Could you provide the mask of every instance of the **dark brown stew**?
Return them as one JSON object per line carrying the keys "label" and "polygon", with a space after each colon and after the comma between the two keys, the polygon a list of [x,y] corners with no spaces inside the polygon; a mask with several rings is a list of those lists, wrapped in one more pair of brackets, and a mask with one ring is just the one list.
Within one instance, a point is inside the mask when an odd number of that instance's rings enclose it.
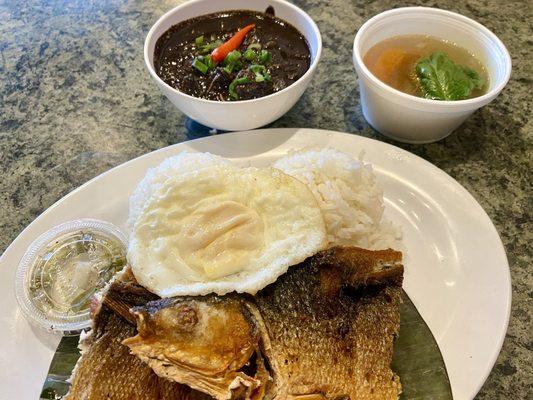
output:
{"label": "dark brown stew", "polygon": [[[306,40],[295,27],[273,15],[273,10],[270,6],[266,13],[244,10],[228,11],[206,15],[187,20],[171,27],[157,40],[154,55],[154,63],[156,72],[161,79],[174,88],[192,96],[216,101],[244,100],[262,97],[284,89],[296,81],[310,68],[310,51]],[[249,24],[255,25],[246,35],[239,47],[230,53],[222,61],[214,62],[211,52]]]}

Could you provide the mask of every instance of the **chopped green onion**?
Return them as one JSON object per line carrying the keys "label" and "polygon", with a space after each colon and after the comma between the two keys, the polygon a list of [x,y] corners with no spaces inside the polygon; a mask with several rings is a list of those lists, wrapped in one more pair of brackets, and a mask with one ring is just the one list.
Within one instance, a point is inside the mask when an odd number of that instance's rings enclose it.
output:
{"label": "chopped green onion", "polygon": [[243,68],[243,64],[239,61],[234,61],[234,62],[227,63],[229,62],[224,62],[222,63],[223,67],[222,69],[226,71],[227,73],[231,73],[235,71],[239,71]]}
{"label": "chopped green onion", "polygon": [[225,65],[227,66],[222,67],[222,70],[229,74],[231,74],[233,71],[233,64],[228,64],[230,65]]}
{"label": "chopped green onion", "polygon": [[217,67],[217,63],[216,62],[212,60],[211,56],[209,55],[201,56],[201,55],[194,58],[199,62],[205,65],[208,69],[209,70],[214,69]]}
{"label": "chopped green onion", "polygon": [[249,83],[251,82],[249,78],[245,76],[246,77],[237,78],[232,81],[229,86],[229,91],[230,97],[234,100],[238,100],[239,96],[235,90],[236,86]]}
{"label": "chopped green onion", "polygon": [[204,56],[203,61],[208,67],[210,69],[215,69],[217,65],[218,64],[214,61],[213,60],[210,55],[206,55],[208,56]]}
{"label": "chopped green onion", "polygon": [[202,45],[204,41],[204,36],[202,35],[198,37],[195,40],[195,44],[198,46]]}
{"label": "chopped green onion", "polygon": [[203,74],[205,75],[207,72],[209,68],[206,64],[203,63],[199,58],[195,58],[192,64],[193,66],[194,67]]}
{"label": "chopped green onion", "polygon": [[242,55],[241,55],[240,51],[236,50],[234,50],[229,53],[228,54],[225,59],[229,64],[234,63],[240,59]]}
{"label": "chopped green onion", "polygon": [[250,50],[261,50],[261,44],[257,43],[253,43],[249,45],[247,49]]}
{"label": "chopped green onion", "polygon": [[257,64],[253,64],[249,66],[249,70],[253,72],[255,75],[255,81],[259,83],[266,81],[270,81],[272,77],[268,74],[267,69],[264,65]]}
{"label": "chopped green onion", "polygon": [[259,57],[260,62],[264,64],[269,63],[271,60],[271,53],[267,50],[261,50]]}
{"label": "chopped green onion", "polygon": [[247,49],[244,54],[244,58],[248,61],[252,61],[255,60],[256,56],[256,55],[255,51],[251,49]]}
{"label": "chopped green onion", "polygon": [[211,52],[213,50],[218,47],[222,44],[222,42],[221,40],[217,40],[215,41],[210,43],[204,44],[200,50],[201,53],[204,54]]}
{"label": "chopped green onion", "polygon": [[266,69],[267,68],[263,65],[257,64],[253,64],[249,66],[249,69],[253,72],[257,74],[258,73],[264,72]]}
{"label": "chopped green onion", "polygon": [[240,60],[242,56],[242,55],[239,51],[235,50],[228,54],[222,62],[223,70],[227,72],[227,73],[231,73],[234,71],[238,71],[242,69],[243,65],[241,61]]}

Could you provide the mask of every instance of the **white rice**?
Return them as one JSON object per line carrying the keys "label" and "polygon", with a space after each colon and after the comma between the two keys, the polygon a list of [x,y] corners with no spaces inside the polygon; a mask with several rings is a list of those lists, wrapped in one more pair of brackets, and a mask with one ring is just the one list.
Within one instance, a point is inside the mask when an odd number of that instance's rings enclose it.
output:
{"label": "white rice", "polygon": [[326,223],[330,245],[355,246],[370,249],[400,248],[401,231],[389,221],[383,218],[384,205],[383,200],[383,193],[377,182],[371,165],[356,160],[346,154],[334,149],[323,149],[298,152],[287,156],[277,161],[273,166],[307,184],[315,196],[322,210]]}
{"label": "white rice", "polygon": [[224,165],[233,165],[230,161],[219,156],[208,153],[190,153],[185,151],[177,155],[166,159],[156,167],[149,169],[144,177],[138,184],[129,200],[129,206],[128,227],[131,233],[136,221],[149,199],[168,178],[175,177],[184,174],[192,173],[210,167]]}

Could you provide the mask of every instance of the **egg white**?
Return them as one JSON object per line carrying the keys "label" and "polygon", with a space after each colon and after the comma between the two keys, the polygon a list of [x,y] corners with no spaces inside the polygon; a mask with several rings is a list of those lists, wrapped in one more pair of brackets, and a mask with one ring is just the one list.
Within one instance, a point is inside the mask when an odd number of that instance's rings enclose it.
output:
{"label": "egg white", "polygon": [[129,243],[128,258],[135,276],[141,285],[162,297],[169,297],[181,295],[203,295],[213,292],[221,295],[233,291],[253,294],[274,281],[290,267],[313,255],[327,246],[325,222],[316,200],[306,185],[276,169],[238,168],[227,164],[168,177],[159,183],[136,218]]}

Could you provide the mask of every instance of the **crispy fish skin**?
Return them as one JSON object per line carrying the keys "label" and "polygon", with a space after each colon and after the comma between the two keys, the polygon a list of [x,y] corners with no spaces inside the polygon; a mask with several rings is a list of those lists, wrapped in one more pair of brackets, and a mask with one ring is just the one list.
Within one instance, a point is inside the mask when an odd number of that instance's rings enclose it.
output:
{"label": "crispy fish skin", "polygon": [[381,285],[389,281],[393,283],[398,279],[402,280],[404,269],[401,263],[402,259],[402,253],[391,249],[377,251],[351,247],[334,247],[319,253],[314,258],[314,262],[322,266],[322,270],[330,270],[343,285],[355,287],[366,286]]}
{"label": "crispy fish skin", "polygon": [[[400,379],[390,370],[393,340],[399,329],[399,306],[403,273],[401,253],[392,250],[372,251],[355,248],[335,248],[312,257],[301,264],[290,268],[288,272],[254,296],[240,295],[213,297],[218,302],[242,301],[252,318],[242,308],[233,310],[227,321],[247,320],[256,327],[260,335],[258,358],[265,359],[255,370],[226,369],[226,373],[242,372],[245,376],[261,381],[257,390],[236,393],[229,391],[232,387],[229,380],[223,381],[225,386],[213,391],[211,375],[198,373],[194,376],[194,387],[219,399],[235,398],[266,399],[350,399],[354,400],[397,399],[401,391]],[[151,302],[149,307],[137,307],[135,314],[140,333],[135,338],[126,340],[125,344],[135,343],[131,350],[141,358],[151,360],[150,366],[160,375],[178,382],[191,384],[189,367],[184,368],[184,360],[196,358],[194,349],[189,348],[189,353],[182,353],[177,363],[164,349],[174,345],[178,347],[190,332],[180,338],[179,327],[173,324],[177,319],[168,317],[169,310],[180,304],[165,300]],[[208,335],[220,336],[220,330],[207,330]],[[160,374],[162,368],[169,372],[168,363],[172,364],[172,373]],[[197,331],[195,335],[205,337],[206,331]],[[215,339],[209,338],[204,345]],[[159,336],[152,332],[163,332]],[[197,364],[196,372],[201,370]],[[149,332],[143,336],[143,330]]]}
{"label": "crispy fish skin", "polygon": [[[195,391],[187,386],[167,380],[156,375],[153,370],[138,358],[131,354],[127,346],[122,345],[122,341],[136,334],[136,327],[113,311],[106,305],[104,296],[104,302],[96,307],[93,317],[93,328],[91,334],[81,343],[85,349],[82,354],[71,377],[72,382],[69,392],[62,400],[206,400],[211,398],[203,393]],[[130,306],[144,304],[148,300],[156,297],[131,281],[115,282],[110,288],[107,295],[114,296]]]}
{"label": "crispy fish skin", "polygon": [[[371,252],[366,250],[343,249],[337,253],[327,255],[328,262],[316,257],[292,269],[275,283],[260,291],[255,299],[255,304],[263,322],[269,349],[267,354],[274,378],[273,388],[270,394],[272,399],[311,399],[315,398],[364,400],[377,399],[397,399],[401,391],[400,381],[390,368],[393,340],[399,329],[399,309],[402,279],[401,253],[390,251]],[[346,278],[357,264],[363,266],[371,275],[384,268],[397,270],[380,284],[376,281],[357,279],[366,284],[371,282],[372,286],[347,287]]]}

